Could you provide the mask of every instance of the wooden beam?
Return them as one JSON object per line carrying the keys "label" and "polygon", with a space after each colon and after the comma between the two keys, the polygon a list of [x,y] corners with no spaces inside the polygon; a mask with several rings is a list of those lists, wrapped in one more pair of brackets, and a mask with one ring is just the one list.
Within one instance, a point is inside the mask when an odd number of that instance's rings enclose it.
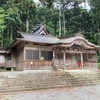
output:
{"label": "wooden beam", "polygon": [[53,59],[55,59],[55,51],[53,49]]}
{"label": "wooden beam", "polygon": [[83,69],[83,53],[82,52],[80,53],[81,57],[81,69]]}
{"label": "wooden beam", "polygon": [[64,70],[66,70],[66,58],[65,51],[63,51],[63,61],[64,65],[62,66],[64,66]]}

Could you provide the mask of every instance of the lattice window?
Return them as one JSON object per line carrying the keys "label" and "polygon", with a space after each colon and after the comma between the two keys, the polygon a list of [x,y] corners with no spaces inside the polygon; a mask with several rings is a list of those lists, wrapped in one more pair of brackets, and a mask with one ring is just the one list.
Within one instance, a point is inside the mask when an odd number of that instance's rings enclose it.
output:
{"label": "lattice window", "polygon": [[87,62],[88,60],[88,54],[86,53],[84,54],[83,55],[83,61]]}
{"label": "lattice window", "polygon": [[10,52],[7,56],[7,60],[11,60],[12,58],[12,56]]}
{"label": "lattice window", "polygon": [[40,54],[39,51],[30,50],[26,50],[26,59],[28,60],[52,60],[53,58],[53,52],[51,51],[41,51],[41,59],[39,57]]}
{"label": "lattice window", "polygon": [[51,51],[41,51],[41,60],[52,60],[53,58],[53,52]]}
{"label": "lattice window", "polygon": [[26,59],[28,60],[32,60],[32,50],[26,50]]}
{"label": "lattice window", "polygon": [[46,52],[48,53],[48,58],[46,59],[51,60],[53,59],[53,52],[51,51]]}
{"label": "lattice window", "polygon": [[41,60],[47,60],[47,52],[45,51],[41,51]]}
{"label": "lattice window", "polygon": [[39,60],[39,51],[33,51],[33,60]]}
{"label": "lattice window", "polygon": [[96,61],[97,59],[96,58],[96,54],[88,54],[88,61]]}

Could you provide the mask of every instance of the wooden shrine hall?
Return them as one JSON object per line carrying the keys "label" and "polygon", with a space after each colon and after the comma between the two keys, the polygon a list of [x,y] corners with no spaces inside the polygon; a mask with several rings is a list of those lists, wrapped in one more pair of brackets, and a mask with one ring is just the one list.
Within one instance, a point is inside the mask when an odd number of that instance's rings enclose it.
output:
{"label": "wooden shrine hall", "polygon": [[6,61],[5,66],[6,67],[10,67],[14,68],[14,67],[18,70],[43,70],[56,68],[57,69],[65,69],[63,70],[70,69],[88,69],[93,70],[98,68],[97,65],[97,55],[96,51],[100,49],[100,47],[92,43],[85,39],[83,35],[79,34],[75,34],[71,36],[67,37],[66,36],[64,37],[58,38],[54,36],[53,36],[47,32],[44,26],[40,24],[39,26],[35,27],[32,33],[17,32],[19,33],[19,37],[15,39],[15,40],[9,49],[10,52],[5,54]]}

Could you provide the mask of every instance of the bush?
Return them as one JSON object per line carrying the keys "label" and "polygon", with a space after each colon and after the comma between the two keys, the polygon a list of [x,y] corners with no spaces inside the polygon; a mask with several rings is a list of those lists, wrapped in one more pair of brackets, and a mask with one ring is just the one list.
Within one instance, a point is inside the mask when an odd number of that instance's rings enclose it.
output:
{"label": "bush", "polygon": [[98,69],[100,69],[100,62],[98,62]]}
{"label": "bush", "polygon": [[100,62],[100,55],[98,55],[98,62]]}

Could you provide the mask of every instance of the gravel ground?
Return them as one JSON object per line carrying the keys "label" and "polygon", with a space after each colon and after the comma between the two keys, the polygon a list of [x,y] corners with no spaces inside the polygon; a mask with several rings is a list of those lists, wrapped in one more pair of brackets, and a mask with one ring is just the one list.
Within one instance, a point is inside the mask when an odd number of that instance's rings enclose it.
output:
{"label": "gravel ground", "polygon": [[85,86],[81,87],[67,88],[50,89],[42,90],[31,91],[23,92],[14,93],[0,94],[1,99],[0,100],[100,100],[100,85],[96,85],[98,86]]}

